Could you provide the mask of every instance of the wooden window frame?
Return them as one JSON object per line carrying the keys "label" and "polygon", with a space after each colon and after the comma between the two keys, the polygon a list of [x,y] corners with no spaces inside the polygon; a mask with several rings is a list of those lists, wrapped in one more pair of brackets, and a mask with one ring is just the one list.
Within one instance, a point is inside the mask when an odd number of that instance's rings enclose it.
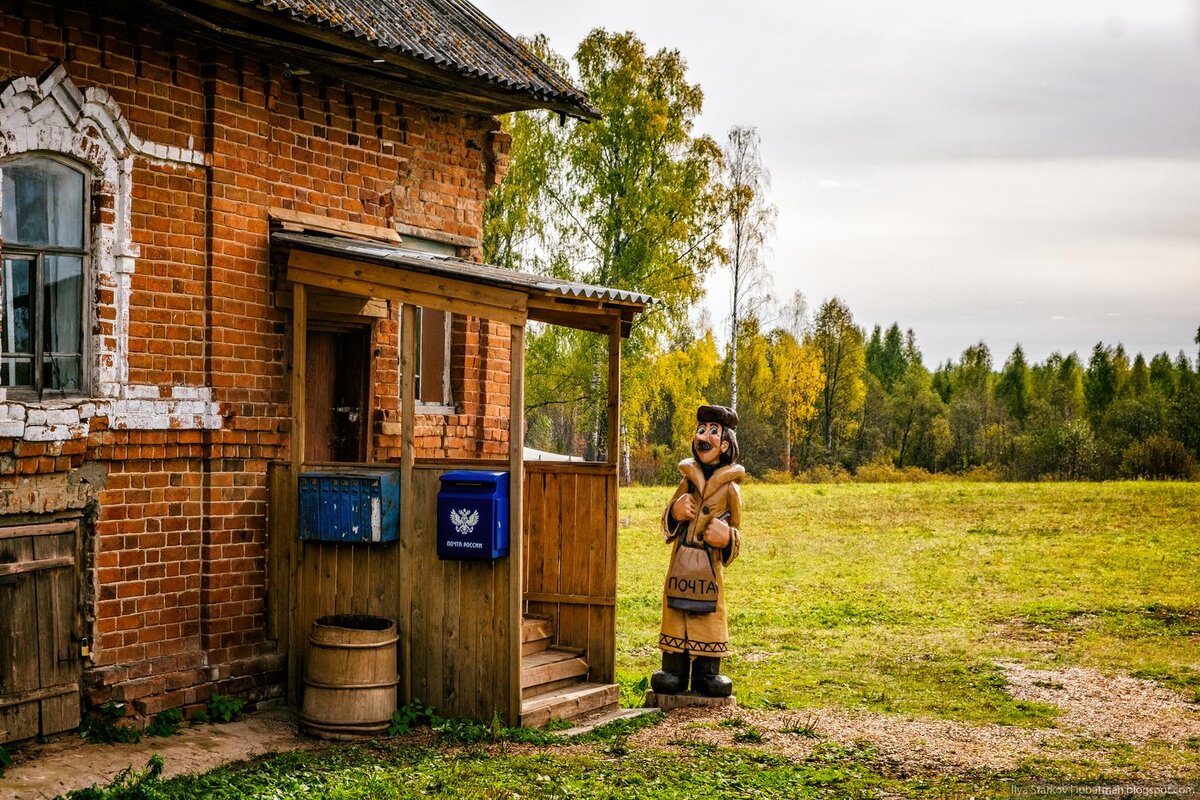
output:
{"label": "wooden window frame", "polygon": [[[33,365],[33,384],[29,386],[0,386],[6,397],[17,400],[43,401],[46,397],[44,368],[46,356],[42,318],[44,299],[44,260],[46,256],[67,255],[81,258],[80,306],[81,310],[80,377],[78,390],[50,389],[53,398],[88,397],[91,386],[90,333],[93,321],[91,274],[90,263],[92,235],[91,212],[91,173],[77,162],[53,152],[27,151],[0,162],[0,175],[5,168],[24,161],[53,161],[78,173],[82,179],[81,247],[11,245],[0,239],[0,261],[12,257],[34,260],[34,278],[30,287],[33,331],[33,353],[3,353],[3,342],[0,342],[0,357],[5,358],[29,356]],[[6,314],[8,309],[8,288],[0,271],[0,314]],[[0,197],[0,218],[3,214],[3,205]]]}
{"label": "wooden window frame", "polygon": [[415,307],[416,354],[414,374],[415,382],[416,409],[419,414],[452,414],[455,410],[451,387],[451,342],[453,313],[446,311],[440,311],[444,318],[442,334],[442,368],[439,376],[442,390],[440,402],[422,398],[425,388],[423,384],[428,377],[425,373],[424,355],[425,347],[423,317],[426,310],[419,306]]}

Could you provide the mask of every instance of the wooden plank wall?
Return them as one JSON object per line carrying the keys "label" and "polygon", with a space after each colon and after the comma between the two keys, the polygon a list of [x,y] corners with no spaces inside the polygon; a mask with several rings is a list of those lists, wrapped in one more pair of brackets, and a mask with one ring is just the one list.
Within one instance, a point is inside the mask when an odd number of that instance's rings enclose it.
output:
{"label": "wooden plank wall", "polygon": [[617,574],[617,522],[611,501],[617,490],[616,465],[569,462],[526,462],[523,584],[528,614],[548,616],[555,621],[558,644],[586,649],[590,681],[611,683],[615,673],[615,601]]}
{"label": "wooden plank wall", "polygon": [[[352,545],[298,541],[294,518],[285,511],[272,513],[270,562],[269,621],[282,650],[293,650],[301,688],[308,631],[316,618],[330,614],[372,614],[396,619],[401,639],[398,651],[401,704],[417,699],[436,708],[440,714],[490,720],[495,710],[505,719],[509,670],[506,663],[512,627],[498,622],[508,610],[509,559],[487,562],[442,562],[436,555],[436,499],[443,471],[468,467],[463,464],[414,464],[410,494],[411,534],[402,529],[400,542],[378,545]],[[291,485],[286,464],[271,465],[272,509],[288,508],[283,489]],[[284,608],[296,607],[294,625],[286,625]],[[473,468],[504,469],[507,465],[474,463]],[[292,547],[298,552],[294,573],[288,567]],[[293,702],[303,703],[300,691]]]}
{"label": "wooden plank wall", "polygon": [[0,528],[0,743],[53,734],[78,727],[80,719],[79,677],[81,669],[78,638],[82,629],[79,614],[79,574],[76,567],[80,546],[79,518],[71,518]]}

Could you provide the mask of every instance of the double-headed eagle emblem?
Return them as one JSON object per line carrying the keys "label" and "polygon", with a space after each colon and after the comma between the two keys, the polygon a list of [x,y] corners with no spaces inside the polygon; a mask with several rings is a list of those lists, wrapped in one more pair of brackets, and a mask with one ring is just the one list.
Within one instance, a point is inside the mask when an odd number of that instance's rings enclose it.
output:
{"label": "double-headed eagle emblem", "polygon": [[456,511],[451,508],[450,515],[450,519],[458,534],[464,536],[472,533],[480,518],[478,510],[470,510],[465,508]]}

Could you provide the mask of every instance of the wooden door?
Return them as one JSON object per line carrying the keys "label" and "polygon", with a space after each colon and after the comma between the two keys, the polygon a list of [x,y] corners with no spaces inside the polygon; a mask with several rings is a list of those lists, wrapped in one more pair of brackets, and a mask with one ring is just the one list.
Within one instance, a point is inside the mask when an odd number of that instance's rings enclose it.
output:
{"label": "wooden door", "polygon": [[77,728],[80,721],[81,624],[78,569],[79,535],[78,519],[0,527],[0,742],[21,740]]}
{"label": "wooden door", "polygon": [[344,330],[315,329],[308,332],[306,353],[305,462],[360,462],[366,460],[368,404],[367,394],[370,357],[370,328],[352,328]]}

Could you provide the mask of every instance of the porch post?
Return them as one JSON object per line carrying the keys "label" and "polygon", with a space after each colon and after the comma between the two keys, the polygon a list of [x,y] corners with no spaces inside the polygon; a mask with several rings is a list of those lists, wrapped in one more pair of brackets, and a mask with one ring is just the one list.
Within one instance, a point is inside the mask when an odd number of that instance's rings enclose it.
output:
{"label": "porch post", "polygon": [[[407,579],[403,562],[414,555],[411,550],[414,532],[415,509],[412,501],[414,453],[416,339],[416,307],[409,302],[401,306],[401,363],[400,398],[402,431],[400,487],[400,557],[397,562],[400,597],[400,607],[405,615],[409,615],[412,607],[412,594],[416,590]],[[407,703],[412,701],[412,618],[397,620],[400,635],[402,703]],[[438,698],[425,698],[426,702],[438,702]]]}
{"label": "porch post", "polygon": [[[299,479],[304,458],[305,442],[306,351],[307,337],[307,287],[301,283],[293,283],[291,404],[290,455],[290,485],[288,497],[291,510],[288,519],[298,520],[299,492]],[[300,575],[299,565],[301,545],[295,524],[291,530],[284,531],[283,535],[291,537],[288,547],[289,557],[288,579],[294,584],[289,587],[288,630],[287,689],[289,703],[294,706],[299,704],[299,671],[303,650],[304,633],[300,628],[299,599],[304,588],[296,585]]]}
{"label": "porch post", "polygon": [[608,427],[607,436],[608,464],[615,466],[619,463],[619,440],[620,390],[621,328],[620,319],[613,317],[609,331],[608,352],[608,383],[607,416]]}
{"label": "porch post", "polygon": [[524,362],[525,326],[513,324],[510,328],[510,425],[509,429],[510,483],[510,520],[508,570],[508,586],[509,602],[507,618],[508,628],[506,663],[509,671],[508,681],[507,716],[509,725],[516,725],[521,713],[521,651],[523,604],[523,503],[524,474],[523,470],[524,410]]}

